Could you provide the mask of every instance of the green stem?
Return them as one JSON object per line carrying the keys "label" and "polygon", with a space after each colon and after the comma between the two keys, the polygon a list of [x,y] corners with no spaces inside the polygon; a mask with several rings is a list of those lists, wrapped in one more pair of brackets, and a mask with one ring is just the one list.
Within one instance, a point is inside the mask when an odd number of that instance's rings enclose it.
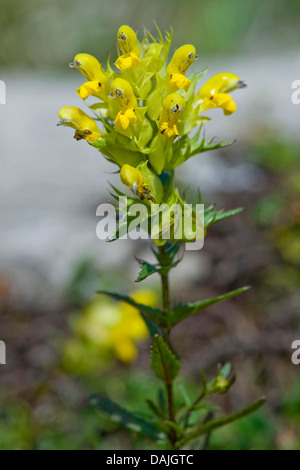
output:
{"label": "green stem", "polygon": [[185,417],[184,424],[184,428],[187,428],[188,426],[189,419],[194,408],[205,396],[205,392],[202,392],[199,397],[195,400],[188,410]]}
{"label": "green stem", "polygon": [[[162,282],[162,292],[163,312],[166,318],[170,314],[170,294],[169,283],[168,270],[160,273]],[[166,392],[168,404],[168,418],[170,422],[175,422],[175,412],[173,392],[173,382],[166,384]],[[159,248],[161,263],[161,267],[169,267],[170,261],[167,255],[165,245]],[[164,330],[164,337],[167,345],[170,347],[170,328],[166,327]],[[177,439],[175,431],[171,429],[169,436],[170,443],[171,443],[173,447]]]}

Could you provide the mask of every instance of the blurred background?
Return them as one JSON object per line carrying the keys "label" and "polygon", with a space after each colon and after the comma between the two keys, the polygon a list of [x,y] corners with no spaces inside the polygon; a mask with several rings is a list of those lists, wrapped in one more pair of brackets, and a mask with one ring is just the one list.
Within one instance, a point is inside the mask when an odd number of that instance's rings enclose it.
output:
{"label": "blurred background", "polygon": [[[77,52],[89,52],[104,62],[110,53],[112,61],[117,58],[116,33],[120,25],[129,23],[142,37],[143,25],[155,33],[154,19],[162,30],[174,29],[173,51],[182,44],[193,43],[199,55],[194,71],[209,67],[208,77],[224,70],[238,74],[249,86],[234,93],[238,112],[226,118],[220,110],[211,111],[212,121],[205,125],[206,136],[223,140],[238,139],[234,145],[216,152],[197,156],[180,168],[180,187],[200,188],[204,201],[225,209],[244,206],[244,213],[210,229],[203,250],[186,253],[184,260],[172,278],[174,300],[178,302],[214,296],[244,285],[252,285],[251,291],[188,320],[174,332],[174,342],[183,361],[183,382],[193,394],[200,387],[199,366],[212,376],[218,363],[231,362],[238,380],[226,397],[215,401],[228,414],[265,394],[268,398],[267,406],[252,416],[213,433],[210,446],[217,449],[300,449],[300,367],[291,363],[291,343],[300,337],[299,313],[300,301],[300,194],[299,125],[300,107],[291,102],[292,82],[300,79],[299,24],[300,4],[295,0],[270,2],[229,0],[151,0],[85,0],[2,0],[0,12],[0,80],[6,81],[7,105],[0,105],[0,220],[0,337],[7,345],[7,366],[0,366],[0,449],[116,449],[151,448],[151,443],[122,431],[103,416],[87,409],[84,402],[91,393],[99,392],[108,394],[120,403],[144,410],[143,396],[154,397],[159,387],[149,368],[149,341],[137,314],[120,305],[94,295],[99,288],[124,291],[152,304],[159,303],[159,279],[152,276],[141,285],[133,283],[138,271],[133,255],[151,260],[148,242],[119,241],[109,245],[96,238],[96,207],[103,202],[110,201],[107,179],[120,187],[118,175],[109,174],[116,169],[84,142],[75,142],[71,130],[56,127],[58,110],[65,105],[83,106],[75,92],[82,81],[81,75],[67,66]],[[135,337],[126,327],[129,316],[135,327]]]}

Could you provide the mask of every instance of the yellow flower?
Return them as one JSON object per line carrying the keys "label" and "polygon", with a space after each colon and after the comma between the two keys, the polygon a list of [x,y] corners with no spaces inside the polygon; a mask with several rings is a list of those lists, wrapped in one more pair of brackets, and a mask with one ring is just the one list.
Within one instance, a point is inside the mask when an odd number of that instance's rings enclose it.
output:
{"label": "yellow flower", "polygon": [[140,50],[138,45],[138,41],[135,33],[128,25],[122,25],[117,34],[117,40],[123,55],[120,56],[115,63],[116,67],[123,71],[138,66],[141,62],[139,58],[140,54]]}
{"label": "yellow flower", "polygon": [[[79,349],[79,354],[75,354],[73,362],[80,360],[80,358],[85,357],[85,368],[89,368],[90,360],[98,353],[98,361],[104,361],[108,354],[114,353],[117,358],[123,362],[129,363],[136,359],[137,355],[137,350],[136,343],[147,338],[149,334],[146,324],[140,314],[139,310],[123,302],[117,303],[111,300],[101,297],[97,297],[85,307],[82,313],[73,321],[72,326],[74,337],[70,343]],[[154,307],[157,305],[158,300],[156,295],[151,289],[137,289],[131,293],[131,298],[138,303]],[[67,352],[72,354],[72,349]],[[93,366],[99,367],[97,363]]]}
{"label": "yellow flower", "polygon": [[198,58],[194,45],[184,45],[179,48],[174,54],[172,58],[170,63],[167,68],[167,72],[169,80],[169,83],[172,88],[183,89],[186,91],[190,88],[191,81],[185,77],[185,74],[194,61]]}
{"label": "yellow flower", "polygon": [[163,109],[161,113],[160,119],[161,123],[160,129],[160,133],[169,137],[177,137],[179,134],[177,126],[178,119],[185,108],[185,103],[183,97],[177,93],[174,93],[167,96],[163,102]]}
{"label": "yellow flower", "polygon": [[199,91],[197,96],[201,101],[200,111],[202,112],[212,108],[216,108],[219,107],[223,109],[225,115],[229,115],[236,111],[236,104],[228,93],[236,89],[245,87],[246,85],[240,79],[237,75],[230,73],[221,73],[212,77],[207,81],[205,85],[201,87]]}
{"label": "yellow flower", "polygon": [[127,129],[130,124],[137,122],[137,118],[134,111],[137,106],[137,101],[135,97],[131,86],[129,82],[121,78],[117,78],[112,82],[111,89],[111,96],[116,98],[120,111],[117,115],[115,121],[116,130]]}
{"label": "yellow flower", "polygon": [[142,173],[137,169],[127,164],[124,164],[121,169],[120,173],[120,177],[123,184],[129,187],[132,191],[135,194],[142,200],[146,199],[155,202],[154,198],[150,195],[150,191],[148,185],[144,182],[144,178]]}
{"label": "yellow flower", "polygon": [[71,68],[75,68],[79,70],[84,76],[88,81],[101,81],[105,75],[100,63],[95,57],[89,54],[83,54],[81,53],[76,55],[72,63],[69,64]]}
{"label": "yellow flower", "polygon": [[58,124],[69,127],[75,129],[75,133],[74,138],[78,140],[84,139],[91,143],[95,143],[102,139],[103,135],[102,131],[97,127],[95,120],[90,117],[83,111],[76,107],[71,106],[67,106],[62,108],[59,112],[59,116],[60,120]]}
{"label": "yellow flower", "polygon": [[94,81],[90,81],[85,83],[78,88],[77,91],[78,96],[84,100],[90,96],[94,96],[101,99],[106,102],[108,99],[110,88],[110,83],[108,79],[103,74],[103,78],[100,82],[100,80]]}
{"label": "yellow flower", "polygon": [[[137,349],[135,345],[135,341],[140,341],[148,337],[148,331],[145,323],[141,317],[139,311],[135,308],[125,303],[121,304],[121,322],[112,330],[111,339],[116,356],[123,362],[131,362],[136,359],[137,353]],[[130,297],[138,303],[154,307],[157,305],[157,297],[153,291],[148,289],[139,289],[132,292]]]}
{"label": "yellow flower", "polygon": [[115,125],[117,130],[125,129],[126,130],[130,125],[132,123],[134,124],[137,120],[136,116],[133,109],[131,108],[124,111],[119,112],[115,120]]}

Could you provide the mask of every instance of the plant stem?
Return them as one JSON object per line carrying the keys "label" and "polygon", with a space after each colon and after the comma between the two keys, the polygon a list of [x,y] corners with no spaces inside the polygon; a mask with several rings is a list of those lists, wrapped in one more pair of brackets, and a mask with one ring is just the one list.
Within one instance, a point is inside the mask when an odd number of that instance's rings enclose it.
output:
{"label": "plant stem", "polygon": [[[166,317],[168,317],[170,310],[170,295],[169,282],[168,271],[160,273],[162,282],[162,290],[163,312]],[[175,422],[175,413],[173,393],[173,382],[166,384],[166,390],[168,405],[168,417],[170,422]],[[159,247],[161,267],[169,267],[170,261],[167,255],[165,245],[160,247]],[[166,326],[164,333],[166,343],[170,348],[170,328]],[[169,435],[169,439],[173,447],[177,439],[175,431],[171,430]]]}
{"label": "plant stem", "polygon": [[188,426],[189,419],[193,410],[193,409],[205,396],[205,391],[200,394],[200,395],[193,403],[188,410],[185,417],[184,424],[184,428],[187,428]]}

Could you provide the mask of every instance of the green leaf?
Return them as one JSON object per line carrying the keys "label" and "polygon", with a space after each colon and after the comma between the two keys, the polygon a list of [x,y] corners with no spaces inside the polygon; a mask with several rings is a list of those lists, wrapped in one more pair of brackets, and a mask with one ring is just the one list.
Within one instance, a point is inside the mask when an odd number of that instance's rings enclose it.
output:
{"label": "green leaf", "polygon": [[169,321],[169,325],[173,327],[174,326],[188,317],[214,304],[234,297],[248,290],[251,287],[248,286],[241,288],[232,291],[224,295],[192,303],[188,303],[182,306],[175,307],[171,313]]}
{"label": "green leaf", "polygon": [[190,407],[192,404],[192,400],[186,388],[183,384],[180,384],[179,386],[178,384],[178,388],[181,393],[184,400],[185,405],[188,407]]}
{"label": "green leaf", "polygon": [[165,419],[165,415],[162,409],[157,406],[152,400],[148,399],[146,399],[146,402],[149,407],[153,413],[157,415],[159,417],[163,419]]}
{"label": "green leaf", "polygon": [[204,404],[198,404],[193,406],[192,410],[198,411],[202,411],[202,410],[206,411],[210,411],[211,410],[216,411],[220,409],[220,407],[216,405],[206,404],[202,403]]}
{"label": "green leaf", "polygon": [[103,294],[111,297],[119,301],[123,301],[134,307],[139,310],[147,325],[151,335],[152,336],[159,333],[159,328],[158,330],[156,323],[164,325],[163,318],[161,311],[158,309],[135,302],[131,297],[107,291],[98,291],[97,294]]}
{"label": "green leaf", "polygon": [[227,362],[222,366],[220,365],[218,369],[218,375],[225,379],[228,377],[231,371],[231,363]]}
{"label": "green leaf", "polygon": [[166,384],[170,384],[178,374],[180,367],[180,363],[163,339],[160,335],[155,335],[152,342],[151,359],[151,366],[156,376],[160,379]]}
{"label": "green leaf", "polygon": [[[153,274],[158,273],[166,275],[170,270],[171,269],[177,266],[182,260],[182,258],[180,258],[172,263],[172,259],[170,258],[169,257],[170,264],[166,266],[154,265],[147,262],[138,258],[136,258],[141,267],[141,270],[135,282],[140,282],[144,280],[148,277]],[[177,253],[174,253],[174,257],[175,255]]]}
{"label": "green leaf", "polygon": [[182,446],[187,443],[187,442],[204,434],[206,434],[216,429],[240,419],[256,411],[266,402],[266,398],[262,398],[256,402],[238,412],[226,417],[210,421],[199,428],[189,433],[184,437],[176,443],[176,447],[178,448]]}
{"label": "green leaf", "polygon": [[222,210],[218,211],[215,211],[214,207],[210,206],[209,208],[205,209],[204,216],[204,222],[205,228],[207,228],[211,225],[213,224],[221,221],[238,214],[244,210],[242,207],[227,211]]}
{"label": "green leaf", "polygon": [[189,158],[200,153],[202,153],[208,151],[226,147],[231,145],[236,141],[234,140],[222,142],[214,143],[214,138],[211,139],[207,141],[205,141],[205,137],[203,137],[200,143],[198,142],[191,146],[191,150],[189,156]]}
{"label": "green leaf", "polygon": [[156,273],[160,272],[161,268],[160,266],[153,265],[143,260],[137,259],[141,267],[141,270],[135,282],[140,282],[144,280],[151,275]]}
{"label": "green leaf", "polygon": [[150,437],[155,440],[160,440],[164,438],[164,437],[158,429],[152,422],[138,416],[133,413],[128,411],[109,399],[110,398],[103,397],[99,395],[95,395],[90,398],[90,405],[98,408],[103,412],[109,415],[112,421],[119,423],[133,431],[144,434]]}

